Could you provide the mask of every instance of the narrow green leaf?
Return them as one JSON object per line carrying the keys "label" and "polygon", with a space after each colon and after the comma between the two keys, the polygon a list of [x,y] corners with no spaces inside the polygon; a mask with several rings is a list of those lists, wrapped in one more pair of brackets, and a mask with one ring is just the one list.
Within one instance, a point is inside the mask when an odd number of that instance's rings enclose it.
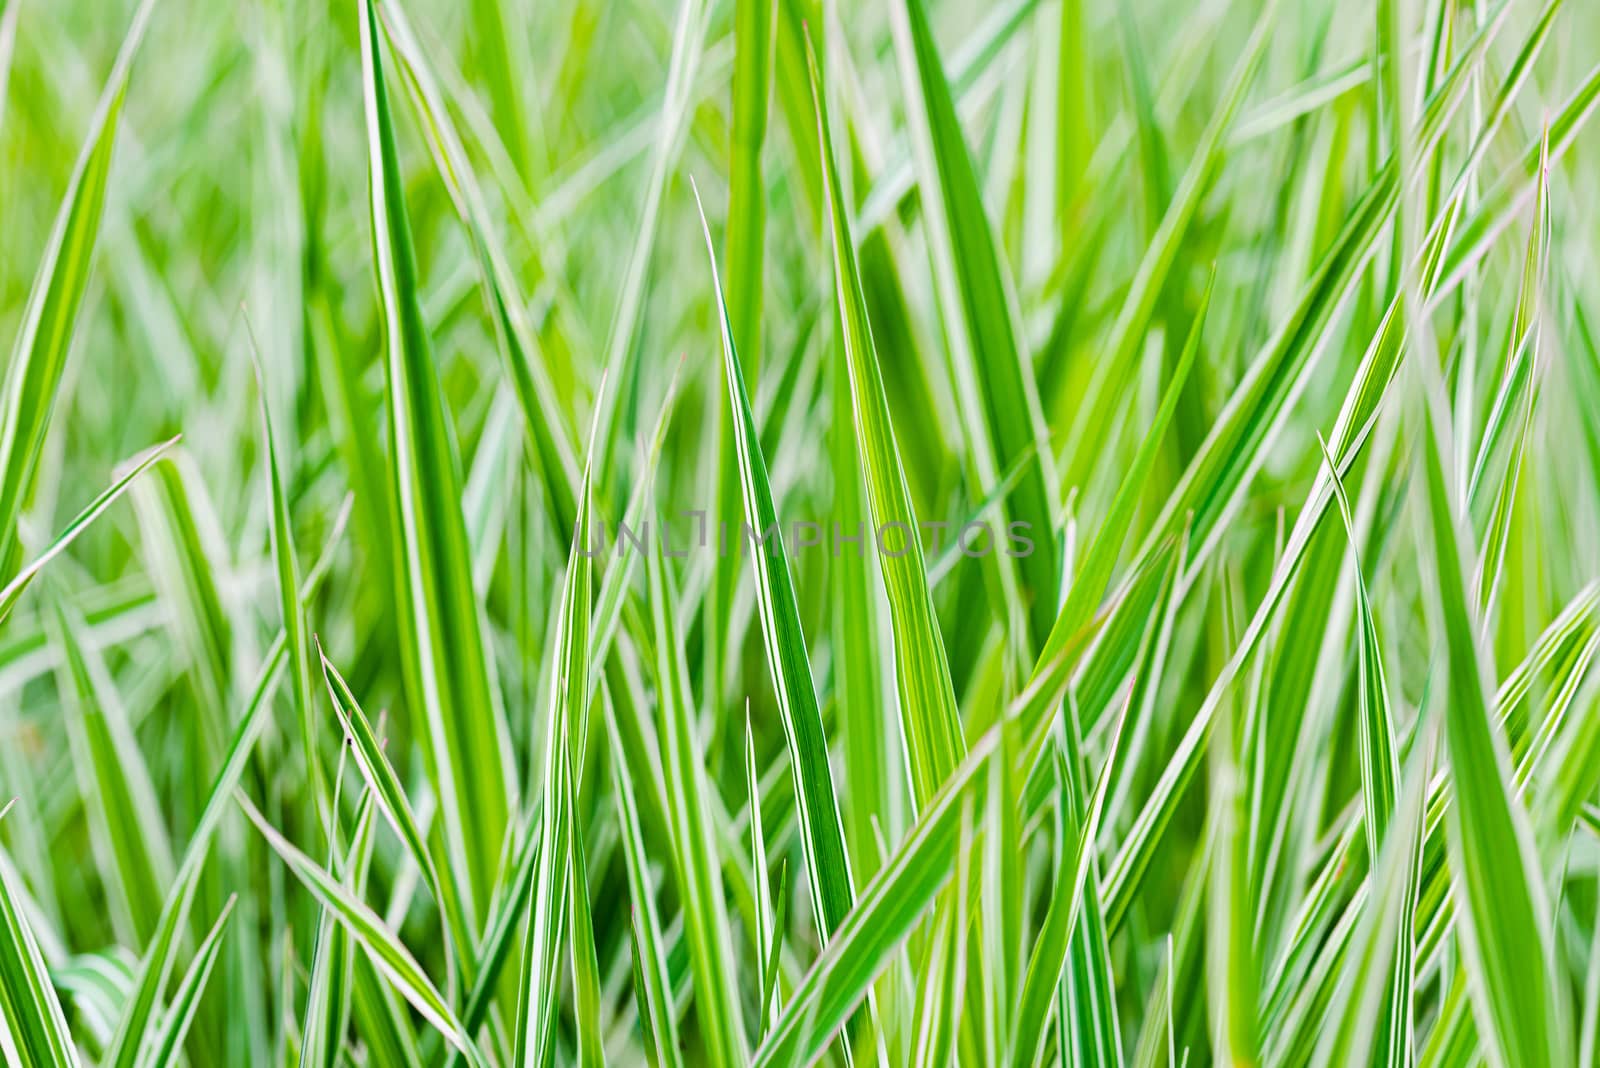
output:
{"label": "narrow green leaf", "polygon": [[164,1023],[146,1063],[153,1066],[164,1066],[174,1063],[196,1013],[200,1000],[220,952],[222,938],[225,933],[237,898],[231,894],[222,911],[198,949],[168,1008]]}
{"label": "narrow green leaf", "polygon": [[[24,917],[17,888],[7,865],[0,865],[0,1015],[0,1024],[0,1052],[4,1052],[7,1062],[22,1068],[74,1068],[80,1063],[36,940]],[[0,811],[1,818],[14,802],[8,802]]]}
{"label": "narrow green leaf", "polygon": [[916,805],[926,803],[959,763],[965,747],[945,649],[933,608],[917,522],[895,438],[866,307],[847,207],[840,183],[822,83],[808,45],[808,55],[824,178],[832,223],[835,284],[872,531],[898,531],[898,540],[880,546],[879,558],[890,607],[901,718]]}
{"label": "narrow green leaf", "polygon": [[755,559],[757,601],[771,677],[788,746],[816,920],[824,943],[854,904],[854,889],[828,754],[827,738],[821,718],[788,558],[727,309],[715,261],[715,250],[702,208],[701,218],[720,314],[724,375],[732,416],[735,450],[746,522],[739,540]]}
{"label": "narrow green leaf", "polygon": [[154,8],[154,0],[141,0],[100,97],[32,285],[0,393],[0,570],[9,571],[19,563],[18,520],[32,489],[49,424],[62,381],[78,311],[87,283],[105,198],[116,132],[130,70]]}
{"label": "narrow green leaf", "polygon": [[379,51],[377,18],[373,0],[363,0],[360,33],[368,150],[370,215],[378,290],[382,299],[385,330],[385,403],[390,437],[389,476],[397,520],[397,581],[404,672],[432,784],[439,800],[448,862],[453,868],[468,923],[476,932],[496,881],[495,863],[504,837],[515,781],[508,735],[492,682],[492,666],[471,578],[471,560],[462,508],[460,465],[421,309],[419,276],[400,178],[394,131]]}
{"label": "narrow green leaf", "polygon": [[236,794],[236,801],[267,842],[323,907],[331,910],[405,999],[454,1046],[463,1051],[474,1066],[486,1063],[456,1019],[451,1008],[404,945],[379,916],[327,872],[282,836],[242,794]]}
{"label": "narrow green leaf", "polygon": [[46,549],[14,576],[0,592],[0,624],[4,623],[27,587],[46,565],[63,551],[129,487],[135,478],[149,468],[165,451],[180,439],[175,437],[129,460],[118,479],[90,503],[56,537]]}
{"label": "narrow green leaf", "polygon": [[1055,475],[1038,395],[1018,323],[1015,298],[988,221],[978,181],[955,110],[954,101],[921,0],[895,0],[890,12],[912,138],[918,183],[927,206],[924,215],[954,384],[978,483],[989,486],[1018,457],[1032,451],[1036,458],[1007,499],[1006,521],[1018,523],[1033,542],[1033,552],[1006,560],[1017,570],[1035,647],[1042,643],[1055,617],[1061,561],[1056,539]]}

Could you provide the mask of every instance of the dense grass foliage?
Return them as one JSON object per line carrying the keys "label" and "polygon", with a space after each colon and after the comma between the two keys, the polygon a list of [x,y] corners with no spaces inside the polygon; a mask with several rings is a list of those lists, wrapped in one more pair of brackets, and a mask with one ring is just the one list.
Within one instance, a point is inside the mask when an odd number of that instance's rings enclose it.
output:
{"label": "dense grass foliage", "polygon": [[555,4],[524,0],[0,0],[0,335],[11,338],[0,407],[0,1055],[17,1066],[932,1065],[1591,1067],[1600,1051],[1600,235],[1591,192],[1600,166],[1600,15],[1578,0],[1149,0],[636,0]]}

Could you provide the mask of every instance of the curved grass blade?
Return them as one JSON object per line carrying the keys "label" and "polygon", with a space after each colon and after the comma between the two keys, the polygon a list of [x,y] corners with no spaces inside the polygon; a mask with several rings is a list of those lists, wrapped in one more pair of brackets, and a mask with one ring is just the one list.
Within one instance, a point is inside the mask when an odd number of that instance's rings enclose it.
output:
{"label": "curved grass blade", "polygon": [[1360,559],[1358,533],[1346,488],[1326,444],[1318,439],[1355,559],[1356,595],[1360,636],[1358,658],[1359,672],[1358,705],[1361,721],[1360,746],[1368,857],[1379,858],[1396,800],[1399,767],[1381,649]]}
{"label": "curved grass blade", "polygon": [[455,887],[446,882],[435,862],[402,787],[365,715],[343,678],[321,650],[319,642],[318,651],[323,679],[344,735],[351,743],[350,750],[372,796],[422,874],[446,921],[458,956],[462,946],[471,947],[470,936]]}
{"label": "curved grass blade", "polygon": [[[0,1048],[9,1063],[21,1068],[76,1068],[79,1060],[37,943],[20,906],[20,898],[7,865],[0,865],[0,1025]],[[14,802],[10,801],[0,811],[1,818]]]}
{"label": "curved grass blade", "polygon": [[375,912],[332,876],[281,835],[242,793],[234,794],[238,804],[263,837],[323,907],[329,909],[364,948],[375,965],[414,1008],[475,1066],[487,1064],[461,1027],[449,1005],[408,950]]}
{"label": "curved grass blade", "polygon": [[978,485],[992,485],[1015,459],[1032,451],[1037,455],[1006,500],[1007,521],[1021,524],[1034,543],[1032,553],[1009,559],[1017,572],[1035,647],[1042,643],[1056,615],[1060,560],[1056,539],[1055,475],[1036,386],[1017,323],[1015,299],[989,224],[978,181],[956,114],[954,101],[921,0],[898,0],[889,8],[912,136],[917,176],[927,208],[923,214],[955,385]]}
{"label": "curved grass blade", "polygon": [[835,1034],[867,994],[871,985],[955,870],[964,814],[982,799],[985,770],[994,768],[1001,725],[988,731],[973,747],[967,757],[922,810],[909,835],[864,890],[854,908],[795,991],[755,1057],[756,1068],[812,1064],[825,1050]]}
{"label": "curved grass blade", "polygon": [[590,539],[591,468],[586,466],[580,487],[574,541],[570,549],[554,633],[550,690],[543,754],[542,804],[538,823],[541,847],[531,891],[523,951],[514,1046],[515,1062],[525,1068],[545,1063],[554,1039],[555,998],[561,941],[566,933],[570,864],[568,821],[575,817],[568,803],[564,768],[571,758],[573,731],[581,731],[587,714],[591,580]]}
{"label": "curved grass blade", "polygon": [[761,965],[758,999],[761,1007],[758,1029],[763,1036],[771,1023],[769,1012],[777,974],[769,974],[767,963],[776,944],[781,941],[781,928],[773,926],[771,889],[767,869],[767,847],[761,807],[760,780],[749,716],[747,707],[745,729],[745,770],[747,789],[747,811],[749,815],[755,902],[755,953]]}
{"label": "curved grass blade", "polygon": [[879,553],[894,636],[896,679],[915,804],[928,802],[960,761],[965,746],[945,649],[933,608],[916,517],[896,443],[866,307],[844,193],[841,187],[824,93],[814,54],[807,45],[824,180],[832,223],[835,285],[872,529],[898,529],[904,544],[899,554]]}
{"label": "curved grass blade", "polygon": [[1412,933],[1419,890],[1427,783],[1432,762],[1433,736],[1431,731],[1414,753],[1406,793],[1396,799],[1390,823],[1393,833],[1386,838],[1372,870],[1370,894],[1339,987],[1345,1010],[1324,1027],[1314,1063],[1319,1068],[1348,1064],[1377,1064],[1401,1068],[1412,1063]]}
{"label": "curved grass blade", "polygon": [[422,313],[419,276],[400,176],[394,132],[380,54],[374,0],[362,0],[360,33],[369,166],[368,191],[376,272],[385,323],[385,401],[390,437],[389,477],[398,523],[399,604],[403,667],[431,779],[440,804],[447,862],[453,867],[467,921],[475,932],[491,897],[514,790],[510,743],[492,681],[492,667],[472,583],[471,557],[462,510],[460,464]]}
{"label": "curved grass blade", "polygon": [[[1418,535],[1427,561],[1424,590],[1432,631],[1443,642],[1447,685],[1445,733],[1455,793],[1448,815],[1447,838],[1454,891],[1467,907],[1457,910],[1457,925],[1480,1035],[1486,1040],[1492,1061],[1505,1065],[1568,1063],[1565,997],[1551,954],[1551,915],[1526,816],[1513,791],[1510,759],[1503,740],[1495,731],[1487,694],[1493,692],[1484,680],[1488,662],[1479,644],[1478,613],[1466,590],[1471,543],[1461,532],[1446,467],[1449,448],[1448,418],[1436,383],[1422,379],[1420,460],[1427,505]],[[1412,364],[1424,376],[1426,354]]]}
{"label": "curved grass blade", "polygon": [[299,600],[299,569],[293,538],[293,526],[265,380],[252,334],[250,343],[267,464],[270,499],[270,541],[278,590],[280,614],[290,656],[294,701],[300,729],[302,751],[306,766],[312,805],[318,826],[328,833],[332,817],[328,809],[328,785],[318,750],[313,704],[312,673],[304,604]]}
{"label": "curved grass blade", "polygon": [[656,684],[660,693],[659,724],[669,796],[669,823],[674,837],[674,854],[696,996],[695,1003],[705,1043],[708,1063],[728,1068],[746,1063],[748,1047],[733,970],[731,928],[724,897],[709,795],[711,790],[695,728],[684,651],[675,621],[677,601],[658,540],[647,555],[649,602],[653,630]]}
{"label": "curved grass blade", "polygon": [[[1080,820],[1068,819],[1078,840],[1069,859],[1064,848],[1059,851],[1047,912],[1027,969],[1020,1000],[1011,1063],[1021,1068],[1039,1062],[1049,1032],[1045,1025],[1067,958],[1069,944],[1083,907],[1087,880],[1094,867],[1093,856],[1107,787],[1120,745],[1120,727],[1112,740],[1095,787]],[[1057,752],[1058,795],[1056,804],[1075,817],[1078,802],[1070,794],[1071,777],[1077,770],[1067,768]],[[1064,846],[1069,836],[1063,835],[1059,844]]]}
{"label": "curved grass blade", "polygon": [[583,1066],[605,1065],[605,1058],[601,1036],[601,997],[599,967],[596,959],[595,936],[587,883],[588,866],[576,803],[570,748],[563,758],[563,778],[564,804],[567,810],[567,846],[570,883],[567,895],[570,906],[570,950],[575,992],[574,1007],[578,1038],[578,1065]]}
{"label": "curved grass blade", "polygon": [[[788,747],[816,921],[824,943],[854,904],[854,889],[828,754],[827,742],[812,678],[799,609],[777,513],[716,264],[715,251],[702,208],[701,219],[720,315],[724,376],[732,417],[734,442],[746,525],[741,541],[755,541],[757,601],[773,686]],[[865,708],[851,714],[868,714]]]}
{"label": "curved grass blade", "polygon": [[12,578],[0,592],[0,624],[4,623],[27,588],[47,564],[62,552],[113,503],[117,500],[133,481],[180,439],[177,435],[131,459],[118,479],[90,503],[56,537],[47,548]]}
{"label": "curved grass blade", "polygon": [[97,105],[30,292],[0,393],[0,569],[8,571],[18,564],[18,519],[30,493],[70,349],[78,309],[86,288],[105,197],[117,127],[131,67],[153,10],[155,0],[143,0],[134,16]]}
{"label": "curved grass blade", "polygon": [[164,1066],[176,1063],[180,1049],[191,1025],[221,948],[221,943],[232,915],[237,896],[230,895],[222,911],[196,952],[194,959],[174,996],[161,1031],[145,1063],[152,1066]]}
{"label": "curved grass blade", "polygon": [[72,759],[84,805],[116,929],[138,946],[146,943],[155,930],[164,901],[163,888],[172,878],[173,861],[166,828],[146,763],[100,651],[84,647],[77,637],[86,630],[81,614],[58,598],[51,607],[55,644],[62,652],[58,674]]}
{"label": "curved grass blade", "polygon": [[631,905],[635,979],[641,1022],[656,1054],[655,1068],[682,1068],[682,1056],[670,975],[667,966],[667,953],[643,836],[639,824],[636,799],[628,763],[608,707],[606,731],[613,759],[611,765],[616,788],[612,792],[621,832]]}

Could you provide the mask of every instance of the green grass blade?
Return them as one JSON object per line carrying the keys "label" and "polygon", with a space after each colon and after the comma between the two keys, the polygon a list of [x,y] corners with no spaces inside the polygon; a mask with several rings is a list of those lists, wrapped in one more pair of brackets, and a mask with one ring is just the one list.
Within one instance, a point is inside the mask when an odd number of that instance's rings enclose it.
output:
{"label": "green grass blade", "polygon": [[332,911],[393,985],[420,1014],[475,1065],[485,1063],[455,1017],[449,1005],[408,950],[375,912],[279,833],[241,793],[236,800],[260,834],[322,906]]}
{"label": "green grass blade", "polygon": [[825,98],[813,55],[810,69],[824,177],[832,221],[835,292],[843,329],[843,342],[852,393],[856,430],[873,531],[898,530],[901,540],[879,556],[894,635],[895,668],[915,803],[925,804],[959,763],[964,744],[945,648],[933,608],[917,522],[895,438],[866,307],[847,207],[839,178]]}
{"label": "green grass blade", "polygon": [[114,142],[130,70],[154,8],[154,0],[143,0],[133,19],[97,105],[32,285],[0,393],[0,569],[11,570],[18,562],[18,520],[31,491],[70,350],[78,309],[86,289],[105,198]]}
{"label": "green grass blade", "polygon": [[293,524],[265,380],[252,336],[252,359],[255,372],[270,495],[270,540],[277,581],[281,621],[289,649],[294,701],[300,730],[302,751],[310,781],[311,802],[319,826],[328,827],[331,816],[327,808],[329,787],[319,754],[313,706],[312,671],[304,606],[299,599],[299,569],[293,536]]}
{"label": "green grass blade", "polygon": [[1456,797],[1449,811],[1447,838],[1454,884],[1467,907],[1457,913],[1464,962],[1467,966],[1480,1033],[1489,1041],[1493,1057],[1504,1065],[1566,1063],[1565,992],[1555,979],[1554,962],[1543,948],[1551,946],[1550,911],[1524,812],[1511,790],[1511,768],[1504,741],[1495,731],[1488,702],[1487,665],[1476,623],[1478,614],[1466,591],[1471,544],[1462,534],[1446,468],[1448,420],[1437,408],[1442,402],[1424,385],[1420,454],[1427,508],[1419,535],[1430,563],[1424,584],[1432,629],[1443,644],[1447,674],[1445,733]]}
{"label": "green grass blade", "polygon": [[640,1020],[651,1040],[658,1068],[676,1068],[683,1065],[676,1011],[671,994],[672,986],[667,967],[667,953],[643,834],[640,828],[636,799],[627,760],[608,713],[607,733],[613,758],[611,765],[617,788],[612,793],[621,831],[633,919],[631,926],[636,987],[640,990]]}
{"label": "green grass blade", "polygon": [[1034,544],[1032,552],[1007,565],[1017,569],[1035,646],[1042,642],[1054,619],[1061,566],[1056,534],[1055,476],[1039,398],[1017,322],[1015,298],[988,221],[977,178],[955,110],[954,101],[921,0],[897,0],[890,9],[919,182],[927,208],[924,217],[957,396],[979,485],[991,485],[1017,457],[1033,452],[1037,461],[1023,473],[1005,505],[1006,520],[1022,524]]}
{"label": "green grass blade", "polygon": [[439,905],[454,945],[471,947],[455,886],[445,880],[435,862],[404,791],[368,720],[342,676],[318,647],[321,674],[344,736],[350,743],[350,752],[379,808],[419,869]]}
{"label": "green grass blade", "polygon": [[471,561],[462,511],[460,465],[422,314],[419,274],[400,179],[394,131],[382,69],[374,3],[364,0],[361,16],[364,97],[368,143],[370,215],[378,288],[382,298],[385,330],[385,403],[390,432],[389,475],[398,526],[400,629],[407,688],[442,816],[448,863],[453,867],[468,922],[476,931],[497,876],[494,867],[505,832],[514,785],[508,736],[492,682],[492,668],[471,581]]}
{"label": "green grass blade", "polygon": [[590,502],[592,468],[586,467],[580,487],[575,539],[569,552],[556,626],[543,754],[542,803],[538,821],[540,849],[529,905],[523,953],[514,1046],[516,1062],[524,1068],[547,1062],[554,1036],[560,945],[566,933],[571,859],[567,823],[575,818],[565,786],[565,767],[571,761],[574,734],[585,730],[589,690],[587,679],[591,617]]}
{"label": "green grass blade", "polygon": [[[1048,1036],[1046,1020],[1067,960],[1068,946],[1082,910],[1087,880],[1094,868],[1093,857],[1106,791],[1120,742],[1120,730],[1114,736],[1095,787],[1080,818],[1077,813],[1077,800],[1069,795],[1071,777],[1078,772],[1067,769],[1057,753],[1058,803],[1077,841],[1069,858],[1064,849],[1059,853],[1046,916],[1029,962],[1019,1004],[1016,1040],[1009,1060],[1020,1068],[1038,1062]],[[1064,835],[1062,845],[1071,838]]]}
{"label": "green grass blade", "polygon": [[59,686],[66,715],[72,760],[90,825],[117,928],[134,945],[144,945],[156,929],[173,869],[171,846],[150,773],[104,659],[98,650],[85,647],[78,638],[87,628],[76,609],[58,600],[52,607],[56,646],[60,649]]}
{"label": "green grass blade", "polygon": [[[7,1062],[22,1068],[74,1068],[80,1063],[67,1028],[67,1024],[33,934],[23,914],[12,874],[0,865],[0,1011],[4,1028],[0,1032],[0,1050],[5,1053]],[[0,809],[0,818],[13,802]]]}
{"label": "green grass blade", "polygon": [[115,502],[140,474],[146,470],[180,439],[175,437],[129,460],[120,476],[73,519],[56,537],[49,546],[13,577],[0,592],[0,624],[4,623],[27,588],[45,566],[58,556],[102,514],[111,504]]}
{"label": "green grass blade", "polygon": [[601,997],[599,967],[596,958],[595,935],[588,890],[588,867],[573,783],[572,761],[570,750],[563,759],[564,804],[568,811],[567,832],[570,884],[567,896],[570,906],[569,924],[571,961],[573,970],[578,1041],[578,1064],[585,1066],[604,1065],[605,1058],[601,1037]]}
{"label": "green grass blade", "polygon": [[707,1062],[725,1068],[746,1063],[748,1047],[733,970],[731,929],[720,876],[721,866],[716,853],[707,776],[693,715],[695,706],[689,693],[685,655],[674,618],[677,602],[659,540],[647,557],[650,613],[654,638],[655,680],[661,699],[659,723],[669,801],[679,893],[684,905],[684,923]]}
{"label": "green grass blade", "polygon": [[753,1063],[761,1068],[813,1063],[864,997],[872,983],[955,870],[964,813],[981,795],[986,771],[998,749],[998,726],[983,737],[955,772],[922,809],[909,835],[862,893],[856,906],[802,981],[759,1050]]}
{"label": "green grass blade", "polygon": [[231,896],[196,953],[168,1008],[166,1019],[148,1058],[148,1065],[162,1066],[174,1063],[198,1008],[200,1000],[217,960],[233,911],[236,897]]}
{"label": "green grass blade", "polygon": [[782,531],[750,404],[715,261],[715,250],[702,210],[701,218],[720,313],[724,376],[732,417],[734,445],[746,522],[739,549],[748,547],[755,562],[757,600],[774,690],[790,756],[816,921],[824,942],[854,904],[854,889],[823,728]]}

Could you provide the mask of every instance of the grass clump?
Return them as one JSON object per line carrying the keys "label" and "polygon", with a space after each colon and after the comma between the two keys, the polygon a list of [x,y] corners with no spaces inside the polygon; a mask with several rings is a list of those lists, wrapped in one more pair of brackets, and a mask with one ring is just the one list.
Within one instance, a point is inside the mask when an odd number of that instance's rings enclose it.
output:
{"label": "grass clump", "polygon": [[635,0],[619,7],[505,1],[0,3],[0,327],[14,339],[0,392],[0,1043],[7,1065],[944,1065],[1591,1065],[1600,1051],[1600,685],[1600,385],[1590,119],[1600,96],[1600,22],[1582,5],[1406,0],[1132,5],[1081,0]]}

